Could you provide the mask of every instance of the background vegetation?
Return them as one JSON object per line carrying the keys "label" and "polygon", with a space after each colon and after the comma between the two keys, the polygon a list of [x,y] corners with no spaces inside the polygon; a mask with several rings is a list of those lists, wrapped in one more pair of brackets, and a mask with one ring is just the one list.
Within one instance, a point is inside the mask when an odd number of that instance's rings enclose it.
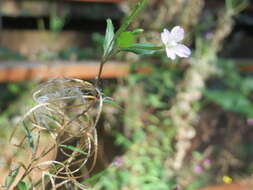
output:
{"label": "background vegetation", "polygon": [[[209,9],[202,0],[186,1],[175,0],[171,1],[150,1],[147,5],[133,22],[131,28],[143,28],[145,32],[137,35],[137,42],[149,41],[157,45],[161,44],[160,33],[163,28],[171,28],[176,25],[182,26],[186,31],[187,36],[185,41],[191,48],[193,52],[189,59],[177,60],[173,62],[167,58],[164,52],[159,52],[152,55],[137,56],[131,53],[117,55],[115,59],[127,61],[131,69],[131,74],[125,78],[103,81],[102,90],[105,95],[113,99],[105,103],[101,118],[97,127],[98,133],[98,159],[94,170],[83,179],[83,183],[88,184],[92,189],[125,190],[131,189],[152,190],[178,189],[193,190],[216,183],[231,183],[231,180],[250,178],[253,169],[252,160],[253,154],[252,145],[253,106],[252,101],[253,79],[251,73],[242,72],[242,66],[237,64],[237,60],[229,59],[230,44],[239,43],[234,36],[235,28],[235,21],[243,15],[243,11],[247,6],[246,1],[226,0],[225,6],[214,9]],[[0,87],[1,91],[0,114],[0,143],[6,147],[1,155],[1,168],[6,172],[12,163],[11,147],[6,145],[12,130],[26,110],[34,104],[31,98],[31,93],[37,84],[36,82],[22,82],[18,83],[2,83]],[[44,60],[72,60],[74,55],[75,60],[95,59],[102,54],[103,35],[93,32],[91,45],[84,49],[69,47],[59,52],[38,54],[37,59]],[[65,24],[66,12],[60,19],[52,12],[51,31],[60,32]],[[4,48],[0,48],[0,59],[27,60],[25,56],[14,53]],[[123,4],[124,14],[130,14],[133,4],[130,0]],[[149,73],[142,73],[136,72],[141,68],[148,68]]]}

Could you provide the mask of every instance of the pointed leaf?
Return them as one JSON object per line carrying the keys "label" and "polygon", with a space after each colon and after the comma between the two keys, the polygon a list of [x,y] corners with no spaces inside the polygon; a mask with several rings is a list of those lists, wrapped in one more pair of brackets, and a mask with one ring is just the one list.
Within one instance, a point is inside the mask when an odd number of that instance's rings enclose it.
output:
{"label": "pointed leaf", "polygon": [[132,31],[132,34],[136,35],[144,32],[144,30],[140,28],[138,29],[136,29]]}
{"label": "pointed leaf", "polygon": [[122,112],[124,110],[120,104],[116,102],[112,99],[108,98],[106,98],[102,101],[105,103],[107,103],[115,107],[116,108],[121,110]]}
{"label": "pointed leaf", "polygon": [[28,141],[28,143],[32,151],[34,152],[35,149],[33,137],[31,133],[28,128],[28,127],[24,121],[23,123],[23,127],[25,131],[26,136]]}
{"label": "pointed leaf", "polygon": [[25,182],[22,181],[18,183],[18,189],[21,190],[27,190],[27,187]]}
{"label": "pointed leaf", "polygon": [[112,49],[114,44],[113,40],[114,36],[114,27],[112,22],[111,19],[108,19],[106,20],[107,24],[106,32],[103,46],[104,50],[104,55],[106,55],[110,53]]}
{"label": "pointed leaf", "polygon": [[11,170],[8,176],[6,177],[4,185],[4,186],[7,190],[12,184],[15,180],[17,175],[18,175],[19,170],[21,166],[17,166],[15,169]]}
{"label": "pointed leaf", "polygon": [[120,49],[123,51],[134,52],[132,53],[139,54],[152,54],[157,51],[162,49],[165,47],[160,46],[156,46],[150,43],[137,43],[139,44],[134,44],[128,47]]}
{"label": "pointed leaf", "polygon": [[66,148],[75,152],[81,153],[81,154],[85,155],[89,154],[76,147],[69,145],[60,145],[60,147]]}

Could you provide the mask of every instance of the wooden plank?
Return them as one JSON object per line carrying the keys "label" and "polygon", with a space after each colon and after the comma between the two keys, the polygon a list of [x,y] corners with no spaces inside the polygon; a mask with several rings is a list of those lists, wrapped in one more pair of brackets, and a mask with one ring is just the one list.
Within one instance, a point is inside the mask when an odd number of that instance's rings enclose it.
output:
{"label": "wooden plank", "polygon": [[[99,61],[85,61],[79,62],[63,61],[41,62],[22,62],[4,61],[0,61],[0,82],[13,82],[25,80],[47,80],[51,78],[58,78],[65,77],[85,79],[93,79],[97,76],[99,68]],[[104,67],[102,75],[102,78],[117,78],[127,76],[129,73],[129,68],[126,64],[119,62],[108,62]]]}
{"label": "wooden plank", "polygon": [[250,74],[251,73],[252,75],[253,71],[253,64],[250,64],[246,65],[240,66],[240,70],[241,72]]}
{"label": "wooden plank", "polygon": [[236,62],[236,64],[239,68],[240,72],[244,73],[245,74],[252,74],[253,72],[253,60],[251,59],[232,59],[230,60]]}
{"label": "wooden plank", "polygon": [[[66,77],[78,78],[85,79],[93,79],[97,76],[99,67],[99,61],[82,61],[78,62],[74,61],[54,61],[48,62],[30,61],[0,61],[0,82],[13,82],[25,80],[47,80],[51,78]],[[128,76],[130,73],[130,69],[127,63],[122,62],[112,61],[105,65],[102,75],[102,78],[118,78]],[[246,62],[237,60],[236,61],[242,73],[253,73],[253,64],[250,64],[247,69],[246,69],[240,65]],[[139,67],[134,71],[140,73],[148,74],[152,73],[152,67]]]}
{"label": "wooden plank", "polygon": [[[65,0],[61,1],[39,0],[34,1],[28,0],[0,0],[0,16],[21,17],[46,17],[50,15],[52,11],[56,7],[58,12],[68,11],[68,16],[73,17],[93,19],[103,19],[109,17],[113,19],[119,19],[122,15],[121,9],[115,9],[114,5],[108,5],[108,3],[120,3],[122,0]],[[95,10],[97,14],[90,14],[94,13]]]}
{"label": "wooden plank", "polygon": [[251,179],[248,180],[244,180],[240,181],[230,184],[225,184],[213,186],[199,189],[200,190],[252,190],[253,188],[253,180],[249,180]]}
{"label": "wooden plank", "polygon": [[66,1],[70,1],[74,2],[72,1],[79,2],[89,2],[104,3],[119,3],[123,1],[124,0],[64,0]]}

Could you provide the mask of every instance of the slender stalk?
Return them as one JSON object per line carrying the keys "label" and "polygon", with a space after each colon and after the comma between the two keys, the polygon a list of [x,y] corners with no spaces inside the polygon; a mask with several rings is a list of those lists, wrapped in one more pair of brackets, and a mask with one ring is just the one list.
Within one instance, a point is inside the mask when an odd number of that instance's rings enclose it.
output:
{"label": "slender stalk", "polygon": [[119,53],[120,51],[120,49],[116,48],[118,49],[116,49],[112,52],[105,58],[101,58],[103,59],[101,60],[98,74],[95,86],[98,86],[99,82],[100,82],[103,68],[104,64],[112,57]]}
{"label": "slender stalk", "polygon": [[144,7],[148,0],[140,0],[136,5],[136,6],[134,10],[129,17],[126,18],[123,22],[123,23],[116,33],[115,35],[115,39],[117,39],[117,37],[119,37],[121,33],[125,31],[133,20]]}
{"label": "slender stalk", "polygon": [[96,81],[95,86],[99,86],[98,85],[101,79],[101,75],[102,73],[103,67],[106,62],[103,58],[100,63],[100,65],[98,75]]}

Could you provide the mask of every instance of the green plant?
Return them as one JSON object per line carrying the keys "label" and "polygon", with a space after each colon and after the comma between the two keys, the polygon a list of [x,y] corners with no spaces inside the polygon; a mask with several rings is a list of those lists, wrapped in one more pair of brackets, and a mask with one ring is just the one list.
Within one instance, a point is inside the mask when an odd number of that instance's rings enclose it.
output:
{"label": "green plant", "polygon": [[[112,21],[108,18],[105,37],[103,43],[101,63],[97,79],[95,84],[77,79],[63,79],[53,80],[43,84],[34,93],[34,99],[37,104],[26,113],[19,124],[16,132],[12,135],[19,155],[30,154],[30,159],[22,160],[10,172],[2,188],[9,189],[14,186],[20,190],[41,188],[48,189],[90,189],[98,190],[107,189],[113,190],[124,189],[136,189],[153,190],[178,189],[180,183],[186,190],[192,190],[205,183],[207,175],[198,175],[192,171],[192,166],[199,164],[204,158],[204,154],[193,152],[187,166],[183,165],[183,160],[188,149],[188,145],[195,134],[192,125],[200,106],[196,106],[200,99],[205,80],[210,76],[220,44],[231,29],[231,22],[233,5],[232,1],[227,1],[228,10],[220,20],[213,39],[206,44],[204,40],[199,37],[196,43],[197,50],[191,59],[186,61],[192,65],[182,65],[178,67],[168,62],[167,58],[155,52],[166,49],[168,58],[174,59],[176,54],[185,58],[190,54],[176,50],[178,43],[183,37],[181,27],[175,27],[171,32],[165,29],[162,35],[162,41],[165,45],[153,45],[157,43],[139,42],[138,35],[142,34],[143,29],[127,29],[130,24],[144,6],[147,0],[140,0],[130,16],[125,19],[119,29],[115,31]],[[231,71],[222,64],[224,72],[222,76],[224,83],[220,92],[207,90],[204,97],[221,105],[226,109],[252,116],[251,105],[248,97],[251,91],[251,78],[243,79],[231,67]],[[131,52],[139,55],[154,54],[151,64],[144,56],[134,64],[132,69],[145,66],[151,69],[153,73],[145,74],[133,74],[126,80],[120,84],[112,98],[105,97],[101,90],[101,78],[103,67],[107,61],[120,52]],[[105,112],[105,123],[110,121],[115,126],[109,131],[114,135],[116,144],[121,146],[123,154],[99,174],[89,177],[90,171],[94,166],[97,155],[98,147],[96,127],[102,111],[102,107],[106,102],[118,107]],[[73,54],[77,54],[80,59],[90,55],[73,48],[60,53],[59,57],[67,59]],[[53,24],[52,30],[59,31],[65,24],[57,18]],[[197,20],[189,22],[189,18],[182,18],[184,25],[190,26]],[[176,158],[183,149],[183,155],[179,160],[179,167],[174,165]],[[89,159],[92,163],[90,168],[83,168]],[[97,44],[101,44],[101,36],[95,36]],[[33,180],[33,173],[43,174],[38,178]],[[46,157],[50,152],[54,154],[52,158],[48,159]],[[186,142],[186,148],[179,147]],[[15,180],[19,173],[22,178]],[[10,89],[15,92],[16,88],[12,86]],[[241,92],[234,93],[239,87]],[[173,34],[179,34],[178,39]],[[229,89],[225,94],[223,89]],[[104,87],[103,92],[108,92]],[[179,145],[175,144],[175,140]]]}
{"label": "green plant", "polygon": [[[40,186],[44,189],[52,188],[55,189],[59,188],[86,189],[86,185],[79,183],[80,179],[93,168],[97,155],[97,137],[96,126],[101,114],[103,103],[105,99],[99,88],[99,85],[104,64],[113,56],[122,51],[127,51],[139,54],[151,54],[158,50],[165,49],[165,46],[157,46],[147,43],[135,43],[135,35],[142,31],[141,29],[125,32],[129,25],[144,6],[147,0],[140,0],[131,14],[126,19],[118,30],[114,34],[114,27],[111,20],[107,18],[107,27],[103,47],[103,54],[97,79],[95,85],[88,82],[75,79],[60,79],[50,81],[40,86],[33,94],[36,105],[26,113],[18,124],[10,138],[10,142],[14,141],[16,155],[26,155],[30,157],[24,162],[21,158],[14,170],[10,172],[2,186],[3,189],[17,188],[22,189],[34,189]],[[51,29],[57,32],[64,26],[63,21],[56,16],[54,11],[51,20]],[[88,160],[92,160],[93,157],[92,166],[85,172],[83,168]],[[54,155],[53,160],[47,160],[46,156],[51,153]],[[32,176],[38,171],[42,176],[36,179]],[[42,139],[47,139],[48,145],[44,148]],[[22,168],[23,172],[19,173]],[[18,179],[16,177],[20,175]]]}
{"label": "green plant", "polygon": [[53,6],[52,7],[50,15],[50,20],[49,27],[52,32],[60,32],[63,28],[66,22],[67,18],[68,11],[66,9],[60,10],[57,9],[56,4]]}
{"label": "green plant", "polygon": [[207,100],[211,101],[221,106],[224,110],[235,112],[246,116],[249,118],[253,117],[253,105],[250,99],[250,95],[253,89],[253,78],[250,76],[244,76],[241,74],[233,61],[219,60],[218,66],[222,72],[212,80],[215,81],[219,81],[219,85],[215,86],[211,86],[203,92]]}

